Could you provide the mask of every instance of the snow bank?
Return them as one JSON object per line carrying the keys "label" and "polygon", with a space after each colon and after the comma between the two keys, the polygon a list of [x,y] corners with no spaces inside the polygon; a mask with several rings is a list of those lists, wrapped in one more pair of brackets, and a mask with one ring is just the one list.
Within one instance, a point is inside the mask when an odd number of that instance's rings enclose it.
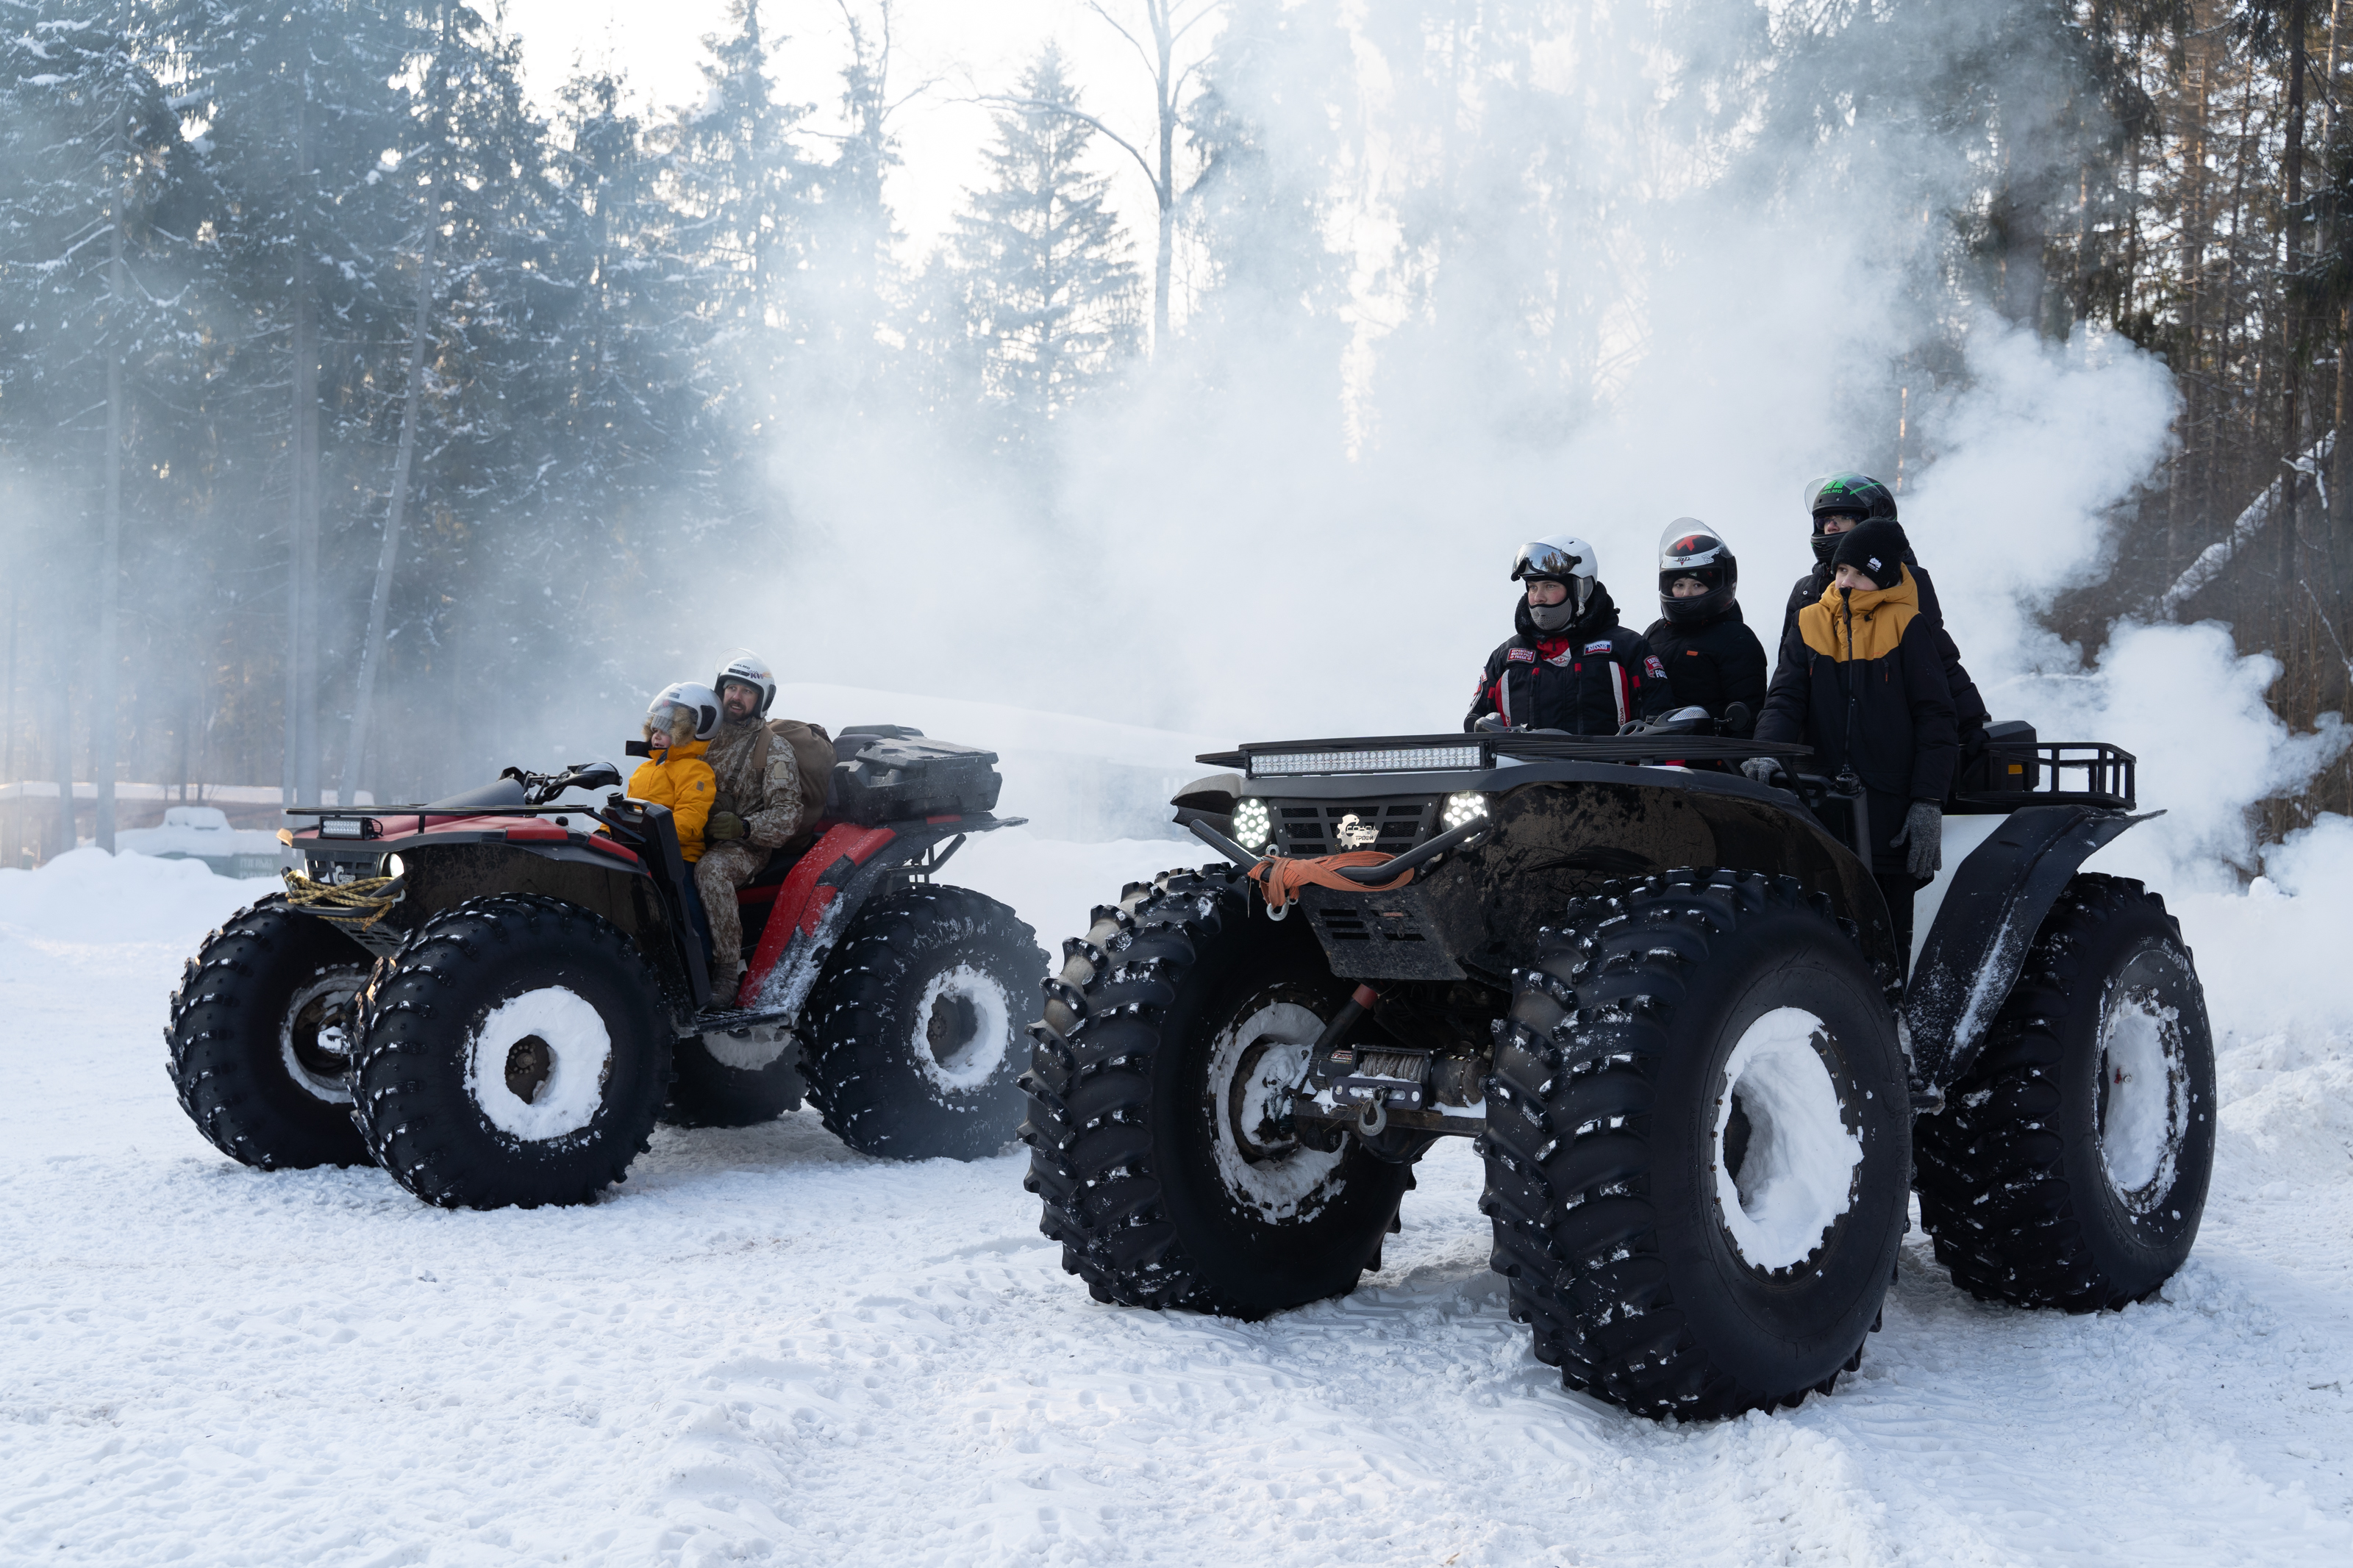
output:
{"label": "snow bank", "polygon": [[0,869],[0,931],[19,937],[82,943],[160,942],[194,948],[195,939],[237,910],[277,889],[277,879],[231,879],[218,876],[199,859],[164,859],[137,855],[114,856],[87,846],[60,855],[36,870]]}

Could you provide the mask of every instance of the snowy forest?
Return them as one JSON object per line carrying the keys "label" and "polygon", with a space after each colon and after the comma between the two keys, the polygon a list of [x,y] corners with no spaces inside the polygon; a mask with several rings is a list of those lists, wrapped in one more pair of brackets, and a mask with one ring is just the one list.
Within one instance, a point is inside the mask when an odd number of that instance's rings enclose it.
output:
{"label": "snowy forest", "polygon": [[[299,801],[356,788],[408,799],[577,744],[548,718],[591,700],[625,714],[706,633],[712,600],[768,605],[781,661],[878,687],[927,666],[944,684],[1075,708],[1054,682],[1161,584],[1203,607],[1206,638],[1231,645],[1254,625],[1239,590],[1369,592],[1478,522],[1480,602],[1497,598],[1503,552],[1628,482],[1590,453],[1595,435],[1647,408],[1661,445],[1638,454],[1641,535],[1699,508],[1801,549],[1793,498],[1810,473],[1852,464],[1914,489],[1978,427],[1990,340],[2148,358],[2169,373],[2158,441],[2053,458],[2103,478],[2085,493],[2022,471],[1985,480],[1977,514],[2029,541],[2039,508],[2090,509],[2097,538],[2017,581],[2024,610],[2089,658],[2115,620],[2218,620],[2284,667],[2263,698],[2296,730],[2346,708],[2353,565],[2353,133],[2344,0],[1378,0],[1353,9],[1279,0],[1103,0],[1085,19],[1134,44],[1127,74],[1084,81],[1050,45],[1006,80],[908,80],[888,0],[842,0],[828,32],[748,0],[706,45],[700,101],[644,111],[613,74],[577,75],[543,113],[495,12],[452,3],[0,0],[0,571],[6,577],[5,779],[279,784]],[[899,231],[895,113],[921,93],[968,93],[988,105],[995,132],[949,234],[918,254]],[[2342,758],[2259,806],[2272,835],[2353,803]],[[1738,492],[1713,478],[1684,500],[1658,483],[1668,454],[1713,446],[1752,457]],[[770,79],[779,50],[828,49],[836,102],[788,102]],[[1138,699],[1144,721],[1217,722],[1216,709],[1161,680]],[[1786,271],[1693,261],[1727,232],[1778,245]],[[1736,324],[1803,289],[1787,331],[1746,341]],[[1436,680],[1450,694],[1495,634],[1482,626]],[[971,638],[1033,646],[1029,662],[955,655]],[[1226,475],[1248,505],[1177,507]],[[1788,440],[1764,409],[1787,401],[1819,410]],[[1316,656],[1286,627],[1271,659],[1305,669]]]}

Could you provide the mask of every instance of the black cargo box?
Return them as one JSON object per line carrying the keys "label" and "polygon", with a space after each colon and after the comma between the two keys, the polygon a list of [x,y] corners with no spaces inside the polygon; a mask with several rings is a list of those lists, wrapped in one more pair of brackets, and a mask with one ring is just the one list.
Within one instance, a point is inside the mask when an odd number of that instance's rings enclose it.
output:
{"label": "black cargo box", "polygon": [[1002,788],[996,752],[922,736],[921,731],[898,726],[873,725],[847,728],[836,740],[839,759],[830,776],[828,814],[862,826],[945,815],[964,816],[993,811]]}
{"label": "black cargo box", "polygon": [[1975,757],[1964,760],[1956,771],[1951,795],[1957,799],[2036,790],[2040,773],[2036,731],[2031,724],[2020,720],[1989,723],[1986,728],[1987,747]]}

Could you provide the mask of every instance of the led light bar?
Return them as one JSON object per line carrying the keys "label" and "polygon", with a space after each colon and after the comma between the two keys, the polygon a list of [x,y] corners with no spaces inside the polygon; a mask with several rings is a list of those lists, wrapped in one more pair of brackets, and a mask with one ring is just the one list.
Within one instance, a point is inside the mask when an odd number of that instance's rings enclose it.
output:
{"label": "led light bar", "polygon": [[1482,764],[1482,748],[1476,744],[1358,751],[1331,751],[1253,754],[1250,760],[1250,774],[1255,777],[1315,773],[1350,773],[1478,769]]}

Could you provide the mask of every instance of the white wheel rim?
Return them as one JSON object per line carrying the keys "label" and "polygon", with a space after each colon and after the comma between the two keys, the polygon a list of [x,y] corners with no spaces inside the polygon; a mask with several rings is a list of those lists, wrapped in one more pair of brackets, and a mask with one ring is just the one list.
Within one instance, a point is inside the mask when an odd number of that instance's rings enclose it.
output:
{"label": "white wheel rim", "polygon": [[[1283,1098],[1305,1077],[1313,1045],[1324,1022],[1304,1005],[1276,1001],[1265,1005],[1221,1032],[1211,1046],[1205,1094],[1215,1130],[1214,1152],[1218,1171],[1228,1193],[1271,1222],[1308,1218],[1338,1194],[1344,1184],[1335,1174],[1345,1150],[1320,1151],[1294,1142],[1271,1154],[1254,1154],[1244,1147],[1236,1121],[1253,1128],[1281,1118]],[[1238,1086],[1237,1078],[1248,1065],[1249,1079]]]}
{"label": "white wheel rim", "polygon": [[2178,1008],[2164,1005],[2153,988],[2111,985],[2103,999],[2099,1064],[2104,1108],[2097,1131],[2104,1173],[2117,1200],[2135,1215],[2148,1213],[2163,1202],[2173,1185],[2185,1129],[2187,1103],[2187,1064]]}
{"label": "white wheel rim", "polygon": [[[339,993],[347,998],[356,994],[364,981],[356,974],[318,976],[293,994],[282,1015],[280,1033],[282,1065],[296,1084],[316,1099],[329,1104],[348,1105],[353,1100],[346,1080],[342,1075],[330,1076],[314,1070],[301,1060],[295,1032],[301,1016],[312,1003]],[[352,1049],[347,1026],[340,1025],[320,1030],[318,1043],[323,1047],[332,1038],[335,1053],[348,1058]]]}
{"label": "white wheel rim", "polygon": [[[1752,1267],[1770,1272],[1790,1268],[1810,1258],[1852,1201],[1856,1169],[1863,1159],[1860,1139],[1846,1126],[1841,1097],[1824,1054],[1829,1034],[1821,1020],[1803,1009],[1784,1007],[1765,1014],[1749,1026],[1726,1061],[1718,1090],[1712,1155],[1718,1208],[1723,1224],[1741,1258]],[[1737,1105],[1750,1129],[1738,1170],[1732,1169],[1725,1140]]]}
{"label": "white wheel rim", "polygon": [[[968,964],[960,964],[932,978],[920,1001],[913,1025],[913,1054],[922,1072],[935,1087],[949,1092],[968,1092],[987,1085],[1005,1063],[1013,1040],[1013,1018],[1008,998],[995,978]],[[947,1037],[935,1045],[933,1035],[935,1019]]]}
{"label": "white wheel rim", "polygon": [[[487,1014],[469,1044],[468,1091],[493,1128],[522,1142],[549,1142],[586,1128],[601,1106],[614,1050],[607,1022],[593,1004],[567,986],[548,986],[520,994]],[[539,1040],[549,1062],[546,1075],[527,1101],[507,1081],[511,1053]]]}

